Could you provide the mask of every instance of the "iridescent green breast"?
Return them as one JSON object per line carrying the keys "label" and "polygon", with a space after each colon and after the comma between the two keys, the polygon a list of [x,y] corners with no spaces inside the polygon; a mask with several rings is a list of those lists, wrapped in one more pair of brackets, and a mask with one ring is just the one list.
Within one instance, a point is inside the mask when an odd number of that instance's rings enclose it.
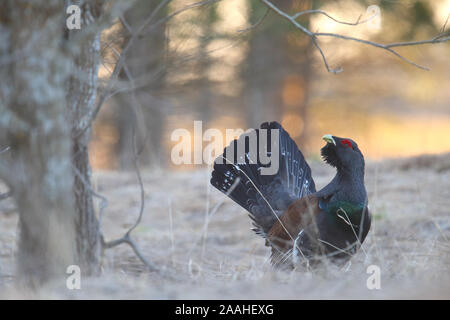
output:
{"label": "iridescent green breast", "polygon": [[329,215],[336,219],[338,221],[346,221],[350,220],[352,224],[360,224],[361,218],[364,208],[364,203],[356,203],[344,201],[337,201],[329,204],[325,210],[325,212]]}

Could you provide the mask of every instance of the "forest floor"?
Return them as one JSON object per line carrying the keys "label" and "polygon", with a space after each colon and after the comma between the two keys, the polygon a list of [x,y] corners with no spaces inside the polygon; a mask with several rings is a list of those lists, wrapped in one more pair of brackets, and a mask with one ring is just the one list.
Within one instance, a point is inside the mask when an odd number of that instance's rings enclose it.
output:
{"label": "forest floor", "polygon": [[[206,169],[194,171],[167,171],[142,170],[145,193],[145,207],[142,221],[131,235],[145,257],[160,268],[160,272],[149,272],[126,244],[105,251],[102,264],[102,275],[94,278],[81,277],[81,290],[68,290],[65,283],[52,283],[35,292],[22,290],[14,285],[14,257],[16,250],[17,214],[10,199],[0,202],[0,298],[57,298],[168,299],[266,299],[400,298],[450,299],[450,154],[436,156],[424,156],[375,162],[368,161],[366,171],[366,185],[369,195],[369,204],[372,215],[372,228],[363,247],[353,258],[347,268],[325,265],[314,271],[273,271],[268,260],[270,253],[263,240],[251,231],[251,223],[244,210],[208,184],[210,172]],[[95,172],[93,178],[95,190],[109,200],[102,217],[102,229],[106,240],[112,240],[122,236],[135,222],[140,209],[140,191],[135,172]],[[333,177],[334,170],[318,160],[310,161],[317,187],[321,188]],[[368,290],[366,283],[369,275],[366,271],[369,265],[380,266],[381,289]]]}

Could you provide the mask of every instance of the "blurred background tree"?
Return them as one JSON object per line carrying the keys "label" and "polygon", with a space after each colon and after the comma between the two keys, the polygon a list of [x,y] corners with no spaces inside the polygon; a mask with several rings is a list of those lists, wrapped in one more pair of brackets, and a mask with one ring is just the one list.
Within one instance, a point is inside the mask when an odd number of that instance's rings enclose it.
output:
{"label": "blurred background tree", "polygon": [[[437,138],[447,133],[449,125],[447,91],[438,88],[448,88],[448,65],[445,58],[448,54],[448,44],[401,48],[401,54],[432,69],[427,73],[402,62],[385,51],[342,40],[324,38],[319,41],[332,67],[343,67],[344,72],[336,76],[328,73],[324,69],[320,56],[309,38],[300,32],[288,22],[271,12],[266,15],[266,8],[260,1],[228,0],[189,11],[179,15],[165,24],[165,74],[160,79],[163,84],[151,93],[159,99],[151,104],[163,114],[160,126],[149,126],[147,134],[157,136],[161,146],[152,153],[160,156],[162,166],[170,166],[169,152],[174,143],[170,141],[170,131],[181,126],[191,131],[193,120],[203,120],[203,126],[222,129],[254,127],[267,120],[279,120],[308,154],[316,155],[321,140],[316,137],[326,133],[354,136],[367,151],[369,158],[403,156],[424,153],[444,152],[450,149],[450,144]],[[368,23],[355,26],[342,25],[318,14],[303,15],[299,21],[313,31],[334,32],[385,43],[391,42],[428,39],[439,33],[447,18],[450,5],[448,1],[430,1],[376,2],[353,0],[339,1],[309,1],[281,0],[272,2],[286,12],[293,13],[307,9],[321,9],[341,20],[353,22],[361,15],[363,19],[371,15],[367,11],[368,5],[377,4],[381,11],[381,29],[373,29]],[[94,167],[114,169],[119,167],[116,159],[124,157],[118,146],[127,145],[125,138],[114,130],[100,132],[100,120],[92,146]],[[166,13],[174,12],[190,2],[179,0],[170,2]],[[102,117],[119,112],[112,108],[104,107]],[[263,18],[260,24],[244,32],[240,32]],[[149,108],[150,97],[140,105]],[[113,98],[109,103],[124,106]],[[141,160],[145,163],[157,163],[149,160]],[[410,144],[402,143],[409,138]]]}
{"label": "blurred background tree", "polygon": [[[128,81],[129,77],[138,83],[137,88],[131,92],[121,93],[116,96],[115,107],[117,116],[119,136],[118,145],[119,160],[121,168],[129,169],[134,167],[133,139],[131,138],[135,129],[138,136],[137,140],[142,149],[141,164],[146,165],[160,165],[162,158],[161,152],[162,146],[162,137],[166,112],[158,97],[165,84],[167,40],[165,32],[166,27],[164,23],[150,31],[138,41],[131,46],[127,59],[128,77],[123,69],[120,74],[121,81]],[[141,0],[136,2],[123,14],[122,21],[126,26],[121,25],[119,38],[117,32],[110,35],[113,41],[123,38],[122,45],[128,41],[131,36],[131,32],[135,32],[155,10],[158,6],[162,5],[164,1],[150,1]],[[163,7],[153,19],[160,19],[167,15],[167,7]],[[129,101],[134,101],[138,109],[139,117],[135,117]]]}

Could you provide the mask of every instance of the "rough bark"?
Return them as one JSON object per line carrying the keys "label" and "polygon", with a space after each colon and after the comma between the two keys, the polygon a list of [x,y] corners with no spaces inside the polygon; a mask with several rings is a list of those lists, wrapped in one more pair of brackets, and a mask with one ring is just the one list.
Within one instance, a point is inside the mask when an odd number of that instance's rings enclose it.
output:
{"label": "rough bark", "polygon": [[101,246],[101,236],[99,224],[94,207],[91,183],[91,169],[89,161],[89,153],[90,129],[83,131],[90,116],[95,107],[97,90],[97,79],[100,45],[100,29],[92,26],[101,16],[103,1],[78,1],[81,8],[83,29],[79,31],[69,31],[66,37],[71,50],[72,66],[72,73],[68,81],[67,96],[67,105],[70,116],[72,132],[72,162],[74,179],[73,190],[75,202],[76,218],[76,243],[78,263],[85,274],[96,274],[99,270],[99,265]]}
{"label": "rough bark", "polygon": [[19,209],[20,231],[17,261],[19,279],[34,284],[65,274],[67,266],[74,263],[74,222],[75,214],[73,202],[72,183],[70,128],[67,124],[67,119],[64,82],[70,72],[68,60],[62,47],[63,31],[63,3],[57,0],[25,1],[10,0],[0,2],[0,59],[2,64],[0,75],[3,80],[0,84],[0,143],[9,145],[11,149],[0,157],[0,176],[9,186]]}
{"label": "rough bark", "polygon": [[84,275],[98,272],[101,243],[99,224],[95,214],[90,183],[90,169],[88,151],[90,130],[82,131],[88,120],[95,104],[97,87],[97,74],[100,43],[98,26],[94,25],[101,14],[103,1],[74,1],[82,8],[82,30],[68,31],[65,24],[66,15],[63,1],[3,1],[0,6],[0,58],[2,79],[11,79],[0,84],[0,146],[10,146],[10,150],[2,154],[0,160],[0,178],[8,184],[17,203],[20,216],[20,235],[17,265],[19,278],[35,284],[65,273],[67,266],[74,264],[80,265]]}

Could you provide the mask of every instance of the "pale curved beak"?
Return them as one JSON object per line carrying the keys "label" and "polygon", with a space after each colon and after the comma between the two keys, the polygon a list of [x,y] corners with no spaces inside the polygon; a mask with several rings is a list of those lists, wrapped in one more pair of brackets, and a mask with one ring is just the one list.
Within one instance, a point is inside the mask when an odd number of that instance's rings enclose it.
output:
{"label": "pale curved beak", "polygon": [[331,143],[335,145],[336,147],[336,143],[335,140],[334,140],[332,135],[328,134],[325,135],[321,138],[328,143]]}

